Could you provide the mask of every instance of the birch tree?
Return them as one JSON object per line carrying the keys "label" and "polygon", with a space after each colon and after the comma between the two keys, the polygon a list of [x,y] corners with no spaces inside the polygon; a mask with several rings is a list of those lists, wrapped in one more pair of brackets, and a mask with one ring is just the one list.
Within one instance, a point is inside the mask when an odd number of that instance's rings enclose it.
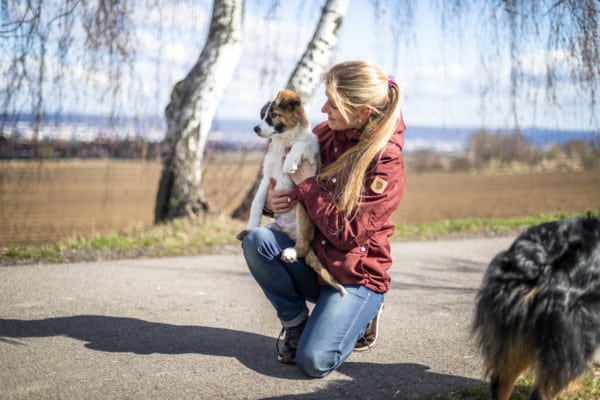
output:
{"label": "birch tree", "polygon": [[157,194],[155,210],[155,222],[208,211],[209,207],[205,200],[202,185],[202,162],[208,133],[219,102],[239,63],[242,50],[242,22],[243,0],[215,0],[207,41],[196,63],[186,77],[175,85],[171,94],[171,100],[165,111],[167,130],[163,146],[163,166]]}
{"label": "birch tree", "polygon": [[[286,88],[297,92],[306,104],[313,95],[314,91],[331,60],[337,42],[339,29],[348,10],[350,0],[327,0],[322,10],[320,18],[315,31],[305,51],[288,80]],[[233,218],[247,219],[251,204],[261,178],[260,172],[253,185],[246,195],[242,203],[232,214]]]}
{"label": "birch tree", "polygon": [[300,60],[299,60],[287,83],[286,88],[297,92],[306,103],[311,99],[323,73],[329,64],[337,42],[339,29],[348,10],[350,0],[328,0],[322,10],[321,16],[313,36]]}

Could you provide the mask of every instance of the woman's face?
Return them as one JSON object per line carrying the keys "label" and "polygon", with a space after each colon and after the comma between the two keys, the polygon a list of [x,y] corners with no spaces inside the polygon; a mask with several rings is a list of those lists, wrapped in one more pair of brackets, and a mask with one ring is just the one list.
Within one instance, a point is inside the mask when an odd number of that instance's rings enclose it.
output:
{"label": "woman's face", "polygon": [[350,122],[346,121],[334,103],[330,99],[327,95],[327,99],[321,109],[323,113],[327,114],[328,118],[328,125],[330,129],[335,130],[345,130],[353,128],[356,128],[358,117],[355,113],[349,113]]}

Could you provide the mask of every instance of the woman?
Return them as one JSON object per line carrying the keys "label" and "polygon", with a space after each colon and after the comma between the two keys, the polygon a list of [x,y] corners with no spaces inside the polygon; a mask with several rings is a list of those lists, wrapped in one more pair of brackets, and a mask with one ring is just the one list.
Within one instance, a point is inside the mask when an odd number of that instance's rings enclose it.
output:
{"label": "woman", "polygon": [[[283,327],[277,343],[278,361],[289,364],[295,363],[309,377],[323,377],[339,367],[356,348],[371,345],[377,335],[377,321],[390,281],[388,271],[392,263],[388,238],[395,231],[391,216],[399,204],[404,192],[405,180],[402,152],[404,125],[401,114],[401,92],[396,82],[377,67],[365,61],[352,61],[336,65],[324,75],[327,100],[321,109],[329,118],[312,130],[319,137],[322,167],[316,171],[316,163],[303,162],[292,178],[298,187],[293,190],[270,190],[266,203],[266,212],[282,213],[291,210],[298,200],[306,209],[316,226],[312,247],[323,264],[348,292],[343,296],[334,288],[323,283],[303,260],[288,265],[280,260],[282,250],[294,244],[286,234],[266,228],[252,229],[242,242],[244,256],[251,272],[274,307]],[[307,301],[315,304],[310,319]]]}

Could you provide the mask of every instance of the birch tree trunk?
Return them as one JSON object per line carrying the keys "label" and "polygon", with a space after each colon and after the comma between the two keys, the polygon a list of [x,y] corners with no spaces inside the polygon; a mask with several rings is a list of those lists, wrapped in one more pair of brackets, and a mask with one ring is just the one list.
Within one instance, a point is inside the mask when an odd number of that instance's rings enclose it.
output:
{"label": "birch tree trunk", "polygon": [[210,207],[205,200],[202,185],[202,162],[208,133],[219,102],[239,63],[242,50],[242,22],[243,0],[214,0],[211,21],[207,40],[198,60],[186,77],[173,88],[170,102],[165,111],[167,126],[166,138],[163,142],[163,166],[156,199],[154,223],[208,211]]}
{"label": "birch tree trunk", "polygon": [[[312,97],[323,73],[328,66],[337,42],[339,29],[348,10],[350,0],[328,0],[322,10],[320,19],[312,38],[290,77],[287,84],[287,89],[296,91],[306,104]],[[260,172],[252,187],[246,195],[241,205],[232,213],[232,217],[244,220],[248,218],[251,204],[261,178]]]}
{"label": "birch tree trunk", "polygon": [[334,51],[337,41],[339,29],[348,10],[350,0],[328,0],[323,8],[321,16],[317,27],[313,36],[300,60],[297,64],[288,81],[286,88],[297,92],[305,103],[311,99],[323,73],[328,66]]}

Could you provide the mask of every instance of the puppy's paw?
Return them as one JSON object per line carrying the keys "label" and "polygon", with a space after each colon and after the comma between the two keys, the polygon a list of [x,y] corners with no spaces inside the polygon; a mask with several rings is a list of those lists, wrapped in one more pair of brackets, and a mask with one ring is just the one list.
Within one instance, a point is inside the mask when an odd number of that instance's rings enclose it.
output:
{"label": "puppy's paw", "polygon": [[293,247],[289,247],[289,248],[284,249],[281,256],[281,260],[287,263],[291,263],[297,261],[297,255],[296,251]]}
{"label": "puppy's paw", "polygon": [[288,163],[286,162],[283,166],[282,168],[283,172],[287,174],[291,174],[295,173],[298,169],[298,165],[293,163]]}
{"label": "puppy's paw", "polygon": [[298,158],[291,155],[288,155],[285,160],[283,164],[282,170],[286,173],[291,174],[295,173],[298,170],[301,159]]}
{"label": "puppy's paw", "polygon": [[236,239],[240,240],[241,241],[245,238],[248,233],[248,229],[247,231],[246,229],[241,231],[236,235]]}

